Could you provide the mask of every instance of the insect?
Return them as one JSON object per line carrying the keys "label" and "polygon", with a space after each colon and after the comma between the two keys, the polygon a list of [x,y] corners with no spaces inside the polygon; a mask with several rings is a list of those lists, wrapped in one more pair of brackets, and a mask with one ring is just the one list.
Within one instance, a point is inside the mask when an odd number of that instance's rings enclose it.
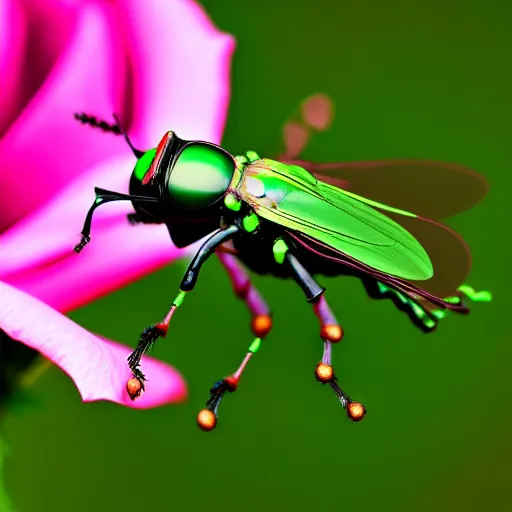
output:
{"label": "insect", "polygon": [[236,295],[245,301],[253,317],[251,327],[255,337],[238,370],[212,385],[206,407],[196,416],[199,427],[207,432],[217,425],[219,405],[225,393],[235,391],[246,366],[272,328],[271,311],[249,279],[244,266],[255,272],[295,280],[311,304],[320,324],[320,333],[324,346],[322,358],[315,368],[315,379],[330,386],[351,420],[360,421],[367,414],[364,405],[351,399],[340,387],[330,359],[332,344],[340,341],[344,333],[325,298],[324,289],[316,280],[315,275],[351,275],[359,278],[372,298],[390,298],[422,331],[431,332],[448,311],[465,314],[469,311],[464,299],[483,301],[490,300],[489,292],[477,292],[463,283],[470,266],[469,250],[461,237],[437,221],[467,209],[485,197],[487,186],[483,178],[463,167],[426,161],[394,161],[355,163],[319,164],[302,161],[279,161],[261,157],[254,151],[235,157],[219,146],[208,142],[183,140],[171,131],[165,133],[157,147],[146,151],[136,149],[118,122],[112,125],[85,114],[76,114],[81,122],[124,136],[137,160],[130,179],[128,195],[96,188],[96,199],[87,214],[76,252],[80,252],[90,240],[92,216],[97,207],[111,201],[130,200],[135,211],[128,216],[131,223],[164,223],[176,247],[185,247],[200,240],[205,239],[188,266],[170,310],[163,320],[145,329],[128,361],[133,377],[127,382],[127,391],[134,400],[144,391],[145,377],[141,369],[141,359],[158,338],[166,336],[173,315],[196,284],[201,267],[214,252],[230,276]]}

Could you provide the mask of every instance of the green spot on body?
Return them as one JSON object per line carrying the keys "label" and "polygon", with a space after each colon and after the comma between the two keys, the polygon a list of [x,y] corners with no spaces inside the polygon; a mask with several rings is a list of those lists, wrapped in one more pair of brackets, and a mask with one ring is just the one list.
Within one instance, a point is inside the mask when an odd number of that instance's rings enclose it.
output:
{"label": "green spot on body", "polygon": [[286,254],[288,250],[288,248],[285,242],[281,238],[277,240],[276,241],[273,246],[273,252],[275,261],[279,264],[283,264],[285,259]]}
{"label": "green spot on body", "polygon": [[254,231],[258,226],[259,224],[259,220],[257,215],[253,213],[251,213],[251,214],[243,218],[243,226],[246,231],[250,233]]}
{"label": "green spot on body", "polygon": [[184,299],[187,292],[183,291],[180,291],[180,292],[173,302],[173,305],[177,307],[178,308],[182,303]]}
{"label": "green spot on body", "polygon": [[250,163],[254,162],[255,161],[260,160],[260,156],[254,151],[250,150],[246,152],[247,157]]}
{"label": "green spot on body", "polygon": [[233,211],[239,211],[241,208],[241,202],[235,195],[230,193],[225,198],[224,202],[227,208]]}
{"label": "green spot on body", "polygon": [[413,304],[406,296],[395,290],[391,290],[398,298],[403,304],[407,304],[411,305]]}
{"label": "green spot on body", "polygon": [[248,350],[250,351],[248,352],[256,353],[259,349],[261,345],[261,339],[259,338],[255,338],[255,339],[250,346]]}
{"label": "green spot on body", "polygon": [[413,312],[418,319],[423,319],[427,316],[424,309],[415,303],[411,301],[408,301],[411,308]]}
{"label": "green spot on body", "polygon": [[435,310],[430,313],[438,319],[442,319],[446,317],[447,313],[447,311],[441,310]]}
{"label": "green spot on body", "polygon": [[426,327],[429,328],[434,328],[436,325],[434,321],[430,318],[427,317],[423,322]]}
{"label": "green spot on body", "polygon": [[248,162],[248,160],[246,156],[241,155],[237,155],[236,157],[235,155],[235,161],[238,168],[245,166]]}
{"label": "green spot on body", "polygon": [[381,294],[385,294],[390,288],[383,284],[384,283],[378,282],[377,283],[377,284],[379,291]]}
{"label": "green spot on body", "polygon": [[451,296],[443,299],[446,302],[452,304],[460,304],[461,300],[460,297],[455,296]]}

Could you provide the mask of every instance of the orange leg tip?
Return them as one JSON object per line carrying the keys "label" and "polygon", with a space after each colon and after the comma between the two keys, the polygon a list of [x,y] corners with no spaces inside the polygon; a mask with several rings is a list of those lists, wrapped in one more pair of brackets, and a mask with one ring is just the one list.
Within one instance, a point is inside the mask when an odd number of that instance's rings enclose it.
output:
{"label": "orange leg tip", "polygon": [[332,380],[334,376],[334,372],[332,366],[324,363],[319,363],[315,369],[315,376],[318,381],[322,383],[327,383]]}
{"label": "orange leg tip", "polygon": [[366,413],[366,408],[361,404],[357,402],[352,402],[347,405],[347,415],[351,421],[361,421],[364,417]]}
{"label": "orange leg tip", "polygon": [[134,378],[130,378],[127,382],[126,388],[129,395],[132,400],[134,400],[140,396],[142,392],[142,387],[141,383],[137,378],[133,377]]}
{"label": "orange leg tip", "polygon": [[265,337],[270,331],[272,327],[272,319],[270,315],[257,315],[252,319],[251,326],[252,331],[255,336],[261,338]]}
{"label": "orange leg tip", "polygon": [[196,420],[198,425],[201,430],[205,431],[209,431],[213,430],[216,426],[217,418],[214,412],[208,409],[202,409],[198,414]]}
{"label": "orange leg tip", "polygon": [[322,325],[320,335],[322,339],[324,339],[333,343],[338,342],[342,339],[344,334],[342,329],[339,325],[333,324]]}

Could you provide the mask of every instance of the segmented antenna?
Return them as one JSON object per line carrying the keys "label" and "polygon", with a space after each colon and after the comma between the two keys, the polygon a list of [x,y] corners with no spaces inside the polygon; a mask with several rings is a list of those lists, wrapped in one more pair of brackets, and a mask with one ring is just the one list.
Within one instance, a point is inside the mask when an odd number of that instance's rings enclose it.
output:
{"label": "segmented antenna", "polygon": [[106,132],[110,132],[118,135],[122,134],[119,124],[110,124],[104,121],[99,119],[95,116],[88,115],[84,113],[75,113],[74,116],[77,120],[84,124],[92,126],[100,129]]}
{"label": "segmented antenna", "polygon": [[79,254],[90,241],[90,237],[85,235],[82,235],[80,242],[74,247],[74,251]]}
{"label": "segmented antenna", "polygon": [[127,133],[121,126],[121,124],[117,115],[113,114],[114,119],[116,120],[116,124],[110,124],[93,116],[83,113],[75,113],[74,116],[77,120],[84,124],[101,129],[101,130],[119,135],[123,135],[123,137],[137,159],[144,155],[144,152],[134,147]]}

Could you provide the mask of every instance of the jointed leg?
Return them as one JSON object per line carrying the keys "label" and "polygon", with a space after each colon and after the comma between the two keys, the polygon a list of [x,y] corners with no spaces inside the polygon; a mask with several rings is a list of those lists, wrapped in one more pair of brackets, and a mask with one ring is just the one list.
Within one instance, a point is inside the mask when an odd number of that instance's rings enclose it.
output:
{"label": "jointed leg", "polygon": [[272,325],[272,321],[269,308],[257,290],[251,282],[248,275],[235,256],[226,252],[217,251],[217,255],[221,263],[227,271],[231,281],[234,292],[238,298],[245,301],[247,306],[253,317],[251,324],[251,329],[255,336],[260,337],[265,337],[271,329]]}
{"label": "jointed leg", "polygon": [[318,381],[324,384],[328,383],[340,401],[343,408],[346,409],[348,417],[353,421],[358,421],[362,420],[366,412],[365,408],[362,404],[352,401],[348,395],[344,393],[337,383],[337,379],[332,366],[331,355],[332,343],[337,343],[343,338],[343,332],[323,295],[313,304],[314,311],[320,323],[320,337],[323,339],[324,347],[322,359],[315,368],[315,376]]}
{"label": "jointed leg", "polygon": [[339,386],[331,362],[331,344],[340,341],[343,336],[343,332],[339,324],[333,314],[323,295],[324,291],[304,267],[300,263],[295,256],[287,251],[284,261],[289,267],[294,278],[304,291],[308,299],[313,305],[314,311],[320,323],[320,335],[324,342],[324,347],[322,359],[315,369],[315,375],[318,381],[324,384],[328,383],[340,401],[341,405],[346,410],[348,418],[354,421],[358,421],[362,420],[366,413],[365,407],[361,404],[353,401],[343,391]]}
{"label": "jointed leg", "polygon": [[163,320],[144,329],[140,337],[137,347],[128,358],[128,363],[133,375],[127,384],[127,390],[131,398],[134,399],[138,397],[144,389],[145,376],[140,369],[141,357],[149,350],[159,337],[165,337],[168,331],[171,320],[176,310],[182,303],[187,293],[193,289],[197,280],[199,272],[202,266],[214,250],[218,246],[236,235],[240,229],[236,226],[231,226],[223,230],[218,230],[211,235],[201,247],[196,254],[190,264],[182,280],[179,293],[173,302],[169,311]]}
{"label": "jointed leg", "polygon": [[212,430],[216,427],[218,412],[218,408],[224,395],[227,391],[234,392],[237,388],[239,380],[246,366],[254,353],[258,351],[261,345],[262,338],[256,337],[249,347],[248,351],[238,369],[230,376],[216,382],[210,390],[210,397],[206,403],[206,407],[200,411],[197,417],[198,426],[203,430],[208,431]]}
{"label": "jointed leg", "polygon": [[219,405],[226,391],[232,392],[236,390],[242,374],[253,354],[259,350],[262,341],[270,332],[272,325],[272,321],[269,308],[251,282],[249,277],[236,258],[231,254],[219,251],[217,254],[222,264],[228,272],[235,293],[240,299],[244,300],[253,317],[251,328],[255,337],[238,369],[231,375],[215,383],[210,391],[210,397],[206,404],[206,408],[200,411],[197,417],[198,426],[203,430],[209,431],[216,427]]}

